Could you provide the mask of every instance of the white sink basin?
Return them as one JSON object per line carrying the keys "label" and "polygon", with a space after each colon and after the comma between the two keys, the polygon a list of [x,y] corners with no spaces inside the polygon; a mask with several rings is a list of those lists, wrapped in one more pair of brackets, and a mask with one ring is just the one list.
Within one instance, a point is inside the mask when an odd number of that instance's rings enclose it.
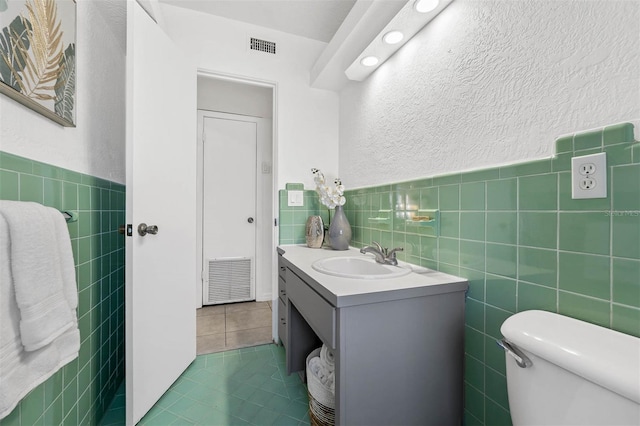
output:
{"label": "white sink basin", "polygon": [[410,267],[402,266],[395,266],[376,263],[374,259],[366,257],[334,257],[319,260],[313,263],[312,268],[317,271],[325,274],[347,278],[366,279],[387,279],[400,277],[408,274],[413,271]]}

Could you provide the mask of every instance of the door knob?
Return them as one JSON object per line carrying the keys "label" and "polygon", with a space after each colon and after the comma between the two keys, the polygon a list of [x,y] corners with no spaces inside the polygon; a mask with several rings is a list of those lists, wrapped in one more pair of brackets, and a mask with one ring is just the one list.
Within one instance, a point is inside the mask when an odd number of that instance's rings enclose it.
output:
{"label": "door knob", "polygon": [[254,222],[254,218],[252,217],[250,217],[247,219],[248,223],[252,223]]}
{"label": "door knob", "polygon": [[138,227],[138,232],[140,236],[144,236],[148,234],[150,234],[154,235],[158,233],[158,227],[155,225],[148,225],[144,223],[140,223]]}

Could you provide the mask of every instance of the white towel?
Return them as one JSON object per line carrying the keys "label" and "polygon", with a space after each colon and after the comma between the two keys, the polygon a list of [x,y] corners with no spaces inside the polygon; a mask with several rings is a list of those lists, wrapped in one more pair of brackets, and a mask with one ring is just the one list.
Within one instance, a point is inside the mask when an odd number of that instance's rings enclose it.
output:
{"label": "white towel", "polygon": [[[80,338],[75,310],[77,303],[77,293],[75,289],[75,277],[73,281],[73,292],[68,288],[64,293],[64,300],[69,299],[68,306],[73,305],[71,325],[56,338],[49,343],[35,350],[27,352],[23,345],[20,332],[20,318],[21,312],[18,306],[14,289],[11,258],[12,252],[12,242],[9,227],[4,215],[0,214],[0,420],[10,414],[18,403],[27,393],[50,377],[63,366],[77,357],[80,345]],[[69,241],[68,230],[65,238]],[[37,239],[35,245],[39,244]]]}
{"label": "white towel", "polygon": [[335,372],[331,369],[327,368],[327,365],[318,357],[313,357],[309,362],[309,368],[311,372],[315,377],[319,379],[321,383],[327,387],[333,392],[335,392]]}
{"label": "white towel", "polygon": [[335,368],[335,362],[334,355],[331,349],[324,344],[323,345],[320,354],[320,358],[329,370],[333,371]]}
{"label": "white towel", "polygon": [[36,203],[8,201],[0,201],[0,213],[9,225],[11,269],[14,285],[15,296],[20,312],[20,337],[26,351],[32,351],[43,347],[72,327],[77,305],[77,289],[75,281],[75,271],[68,231],[65,220],[59,211]]}
{"label": "white towel", "polygon": [[333,392],[335,392],[335,362],[334,355],[330,348],[323,344],[320,350],[319,356],[314,357],[309,360],[309,369],[314,376],[319,379],[321,383],[327,387]]}

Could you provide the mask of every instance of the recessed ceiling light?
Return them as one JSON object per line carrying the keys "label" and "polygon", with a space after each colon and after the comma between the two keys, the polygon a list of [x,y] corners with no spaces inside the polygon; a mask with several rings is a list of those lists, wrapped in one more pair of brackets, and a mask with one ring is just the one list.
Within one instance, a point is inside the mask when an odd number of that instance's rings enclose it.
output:
{"label": "recessed ceiling light", "polygon": [[404,37],[403,33],[399,31],[390,31],[383,36],[383,41],[388,44],[392,44],[390,45],[396,44],[401,41]]}
{"label": "recessed ceiling light", "polygon": [[377,33],[374,38],[360,53],[344,72],[347,78],[353,81],[363,81],[377,69],[408,41],[410,40],[446,8],[451,4],[453,0],[405,0],[401,9],[387,25],[383,31]]}
{"label": "recessed ceiling light", "polygon": [[439,3],[439,0],[417,0],[414,6],[416,11],[420,13],[426,13],[430,12],[435,9],[436,9]]}
{"label": "recessed ceiling light", "polygon": [[368,67],[375,66],[377,63],[378,65],[379,60],[377,57],[373,56],[367,56],[361,60],[361,64]]}

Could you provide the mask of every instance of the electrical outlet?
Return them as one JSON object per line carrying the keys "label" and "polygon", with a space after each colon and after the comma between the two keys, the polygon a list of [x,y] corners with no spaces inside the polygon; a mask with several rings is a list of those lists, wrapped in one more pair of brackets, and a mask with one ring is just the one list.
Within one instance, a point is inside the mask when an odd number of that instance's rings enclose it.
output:
{"label": "electrical outlet", "polygon": [[596,187],[596,183],[595,179],[589,178],[584,178],[579,180],[579,185],[580,189],[585,190],[591,190],[595,188]]}
{"label": "electrical outlet", "polygon": [[607,180],[606,153],[588,155],[572,158],[572,198],[576,199],[607,198]]}
{"label": "electrical outlet", "polygon": [[592,174],[596,171],[596,167],[594,163],[581,163],[579,169],[579,173],[584,176],[588,176]]}

